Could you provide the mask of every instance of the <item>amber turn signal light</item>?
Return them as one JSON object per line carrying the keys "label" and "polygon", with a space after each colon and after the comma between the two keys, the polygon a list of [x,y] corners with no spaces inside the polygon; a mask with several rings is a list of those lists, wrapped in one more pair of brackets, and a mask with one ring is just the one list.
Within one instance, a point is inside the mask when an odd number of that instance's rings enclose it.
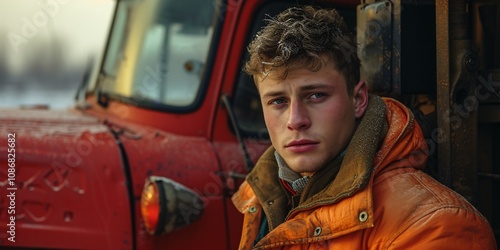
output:
{"label": "amber turn signal light", "polygon": [[152,234],[156,231],[160,210],[160,203],[158,189],[155,182],[147,182],[143,190],[140,203],[141,213],[144,220],[145,226],[147,231]]}
{"label": "amber turn signal light", "polygon": [[149,234],[156,235],[167,233],[179,228],[183,227],[192,223],[200,217],[205,206],[202,200],[197,193],[182,185],[168,178],[155,176],[147,177],[141,196],[140,205],[142,218],[143,218],[146,230]]}

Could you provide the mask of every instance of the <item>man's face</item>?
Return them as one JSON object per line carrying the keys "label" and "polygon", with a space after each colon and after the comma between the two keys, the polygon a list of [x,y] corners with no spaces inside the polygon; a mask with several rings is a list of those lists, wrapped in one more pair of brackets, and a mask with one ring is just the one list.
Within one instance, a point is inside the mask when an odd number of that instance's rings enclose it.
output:
{"label": "man's face", "polygon": [[326,65],[316,72],[305,69],[291,70],[285,79],[280,78],[280,72],[271,72],[266,78],[258,77],[257,83],[262,103],[264,116],[273,146],[293,171],[305,175],[311,174],[319,170],[328,162],[334,158],[346,147],[354,132],[356,124],[356,119],[362,116],[366,107],[367,99],[366,83],[361,82],[356,85],[353,96],[349,96],[346,87],[346,82],[343,76],[330,65]]}

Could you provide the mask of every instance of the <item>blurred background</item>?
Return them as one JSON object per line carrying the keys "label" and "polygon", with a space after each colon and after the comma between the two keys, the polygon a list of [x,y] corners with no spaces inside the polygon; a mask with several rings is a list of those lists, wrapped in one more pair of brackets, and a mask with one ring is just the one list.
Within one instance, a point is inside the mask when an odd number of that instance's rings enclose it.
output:
{"label": "blurred background", "polygon": [[73,106],[76,92],[88,65],[92,65],[94,72],[100,62],[110,26],[115,4],[115,0],[1,0],[0,17],[0,108],[12,108],[22,106],[47,105],[52,109],[65,109]]}

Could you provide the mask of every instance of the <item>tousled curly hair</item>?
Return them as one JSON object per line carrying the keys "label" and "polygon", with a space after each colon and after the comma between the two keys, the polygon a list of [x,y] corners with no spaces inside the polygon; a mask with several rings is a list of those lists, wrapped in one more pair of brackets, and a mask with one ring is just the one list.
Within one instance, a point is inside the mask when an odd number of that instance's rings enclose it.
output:
{"label": "tousled curly hair", "polygon": [[248,47],[250,57],[243,70],[250,75],[254,76],[258,75],[265,76],[271,71],[276,69],[282,73],[281,77],[285,79],[289,71],[301,67],[305,67],[313,71],[318,71],[327,63],[322,56],[326,55],[329,61],[333,63],[334,68],[340,72],[346,80],[348,93],[352,95],[354,87],[359,81],[360,75],[360,62],[356,52],[356,45],[353,35],[348,32],[345,22],[338,12],[333,9],[328,10],[307,6],[303,7],[292,7],[282,12],[274,18],[264,20],[269,24],[260,30]]}

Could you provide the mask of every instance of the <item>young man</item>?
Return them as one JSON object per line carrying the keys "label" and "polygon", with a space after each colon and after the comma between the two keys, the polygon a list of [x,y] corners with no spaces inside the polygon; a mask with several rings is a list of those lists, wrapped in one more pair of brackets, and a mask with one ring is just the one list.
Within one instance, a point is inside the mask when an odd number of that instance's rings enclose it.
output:
{"label": "young man", "polygon": [[306,7],[286,9],[259,32],[249,47],[250,58],[245,67],[246,72],[253,76],[261,98],[265,120],[273,144],[263,155],[233,198],[234,205],[245,215],[240,249],[483,249],[497,249],[491,228],[485,218],[463,198],[422,172],[426,159],[426,145],[422,133],[411,112],[397,101],[369,95],[365,83],[359,79],[359,64],[353,39],[348,33],[343,20],[336,11]]}

